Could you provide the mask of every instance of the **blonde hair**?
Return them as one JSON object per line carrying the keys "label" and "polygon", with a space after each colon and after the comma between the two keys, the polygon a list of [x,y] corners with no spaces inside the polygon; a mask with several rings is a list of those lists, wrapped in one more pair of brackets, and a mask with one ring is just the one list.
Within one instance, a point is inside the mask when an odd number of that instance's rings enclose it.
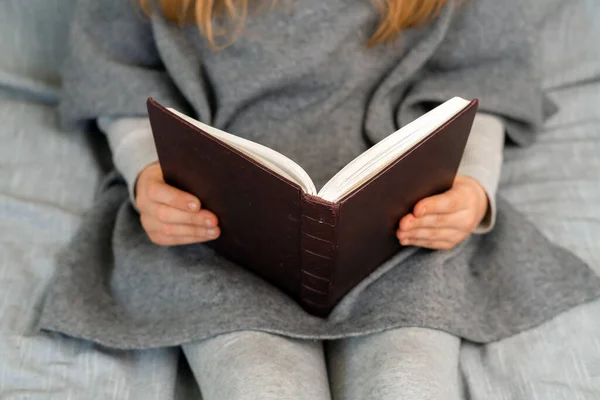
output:
{"label": "blonde hair", "polygon": [[[243,29],[250,7],[256,4],[251,0],[159,0],[161,9],[167,19],[181,25],[196,24],[211,46],[216,49],[221,49],[231,44]],[[423,25],[437,16],[448,0],[372,0],[380,14],[380,22],[377,28],[367,43],[368,47],[390,42],[396,38],[402,30]],[[137,0],[148,15],[151,11],[151,0]],[[213,24],[217,18],[224,18],[224,27],[218,28]],[[278,0],[266,0],[270,4],[270,8],[276,5]],[[260,0],[259,10],[264,6],[265,0]]]}

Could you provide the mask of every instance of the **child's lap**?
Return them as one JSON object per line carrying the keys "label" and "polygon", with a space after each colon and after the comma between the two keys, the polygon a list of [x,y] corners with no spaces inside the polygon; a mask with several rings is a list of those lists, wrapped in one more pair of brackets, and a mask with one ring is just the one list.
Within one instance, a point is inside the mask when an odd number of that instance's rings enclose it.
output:
{"label": "child's lap", "polygon": [[242,398],[241,393],[252,393],[256,398],[305,399],[317,400],[330,398],[330,391],[336,399],[356,400],[365,398],[394,399],[410,395],[418,398],[459,399],[459,385],[458,360],[460,340],[444,332],[418,328],[408,328],[391,330],[360,337],[323,342],[288,338],[264,332],[244,331],[225,334],[182,346],[206,400]]}
{"label": "child's lap", "polygon": [[214,337],[181,346],[203,395],[203,400],[263,399],[267,400],[274,399],[319,400],[330,398],[322,342],[293,339],[258,331],[239,331],[219,335]]}
{"label": "child's lap", "polygon": [[[184,351],[203,393],[210,393],[216,387],[219,399],[235,398],[232,393],[219,391],[225,381],[229,388],[250,390],[261,398],[270,394],[275,398],[326,399],[332,393],[334,399],[350,400],[368,398],[383,400],[395,398],[435,399],[460,399],[463,392],[469,392],[472,399],[509,400],[530,397],[569,399],[578,396],[583,399],[597,398],[600,394],[600,384],[594,380],[593,366],[598,364],[600,351],[595,333],[600,329],[600,301],[594,301],[563,313],[554,319],[535,328],[492,344],[482,345],[466,342],[441,331],[421,328],[401,328],[359,337],[324,342],[293,339],[264,332],[246,331],[225,334],[200,342],[184,345]],[[204,371],[210,371],[210,375],[200,376]]]}

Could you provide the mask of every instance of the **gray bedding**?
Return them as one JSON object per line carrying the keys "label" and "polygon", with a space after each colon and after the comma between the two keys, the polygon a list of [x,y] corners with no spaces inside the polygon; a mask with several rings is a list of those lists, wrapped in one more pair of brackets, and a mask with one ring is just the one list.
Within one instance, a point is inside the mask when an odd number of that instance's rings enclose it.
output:
{"label": "gray bedding", "polygon": [[[0,395],[15,398],[116,398],[164,399],[185,398],[198,391],[183,373],[177,379],[179,351],[174,349],[117,352],[109,351],[84,341],[34,332],[41,297],[54,268],[53,255],[72,235],[84,210],[90,205],[100,172],[85,136],[60,132],[56,127],[53,107],[10,95],[3,88],[0,98],[0,226]],[[561,110],[548,124],[539,142],[526,152],[508,148],[501,191],[550,238],[574,251],[600,273],[600,182],[600,118],[597,106],[600,102],[600,62],[573,44],[586,45],[584,41],[573,39],[574,28],[595,14],[600,18],[600,4],[594,0],[575,1],[546,34],[546,68],[546,84]],[[465,380],[467,398],[480,400],[539,399],[596,399],[600,397],[600,341],[600,302],[596,301],[574,309],[536,328],[496,343],[485,346],[463,343],[460,366]],[[569,62],[573,68],[560,64],[552,54],[565,54],[573,48]]]}

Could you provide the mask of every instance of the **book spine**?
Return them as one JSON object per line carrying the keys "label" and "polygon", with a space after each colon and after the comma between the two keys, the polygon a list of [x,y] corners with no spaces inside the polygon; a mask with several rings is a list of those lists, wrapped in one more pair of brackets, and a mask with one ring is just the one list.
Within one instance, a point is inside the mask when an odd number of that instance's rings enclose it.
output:
{"label": "book spine", "polygon": [[337,204],[325,201],[315,196],[304,195],[302,200],[301,233],[300,297],[302,305],[309,313],[321,317],[326,317],[331,310],[330,295],[333,271],[336,261],[336,230],[338,209]]}

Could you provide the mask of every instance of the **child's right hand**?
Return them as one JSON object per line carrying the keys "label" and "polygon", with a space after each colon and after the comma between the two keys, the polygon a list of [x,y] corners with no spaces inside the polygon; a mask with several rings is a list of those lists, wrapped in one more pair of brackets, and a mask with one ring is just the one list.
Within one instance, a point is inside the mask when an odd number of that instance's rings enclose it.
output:
{"label": "child's right hand", "polygon": [[174,245],[181,245],[208,241],[216,239],[220,234],[217,217],[208,210],[202,210],[200,201],[194,196],[165,183],[159,163],[155,163],[148,166],[139,174],[136,185],[136,206],[140,212],[142,225],[151,240],[156,244],[165,246]]}

